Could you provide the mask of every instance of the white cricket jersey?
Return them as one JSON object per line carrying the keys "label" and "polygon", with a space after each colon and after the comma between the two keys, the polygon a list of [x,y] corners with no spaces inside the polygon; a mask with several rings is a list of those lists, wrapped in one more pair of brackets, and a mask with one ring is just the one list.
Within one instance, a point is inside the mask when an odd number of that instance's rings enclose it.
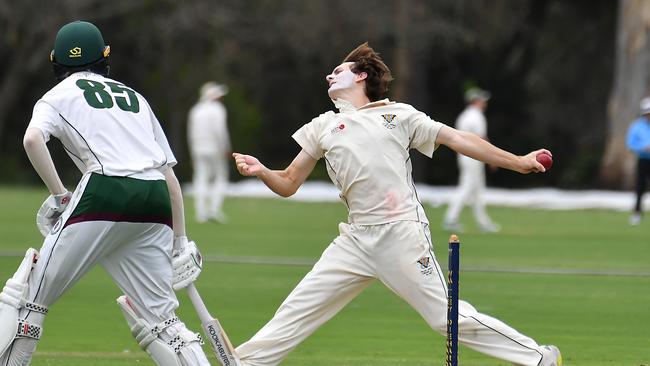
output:
{"label": "white cricket jersey", "polygon": [[[478,108],[476,106],[470,105],[457,117],[455,127],[456,129],[473,133],[485,139],[487,136],[487,121],[482,111]],[[484,164],[479,161],[461,154],[457,154],[458,160],[460,164],[471,164],[483,166]]]}
{"label": "white cricket jersey", "polygon": [[359,224],[379,224],[403,220],[428,222],[423,208],[418,199],[411,173],[410,149],[416,149],[430,158],[437,147],[435,143],[439,131],[444,125],[431,119],[426,115],[407,104],[392,102],[386,99],[368,104],[356,110],[349,102],[339,99],[334,102],[340,113],[330,111],[322,114],[300,128],[293,136],[300,146],[311,156],[316,159],[324,158],[330,178],[340,191],[340,197],[349,209],[349,222]]}
{"label": "white cricket jersey", "polygon": [[227,113],[225,108],[221,102],[208,100],[197,103],[189,112],[188,125],[188,137],[191,150],[193,154],[221,154],[230,151],[230,141],[226,123]]}
{"label": "white cricket jersey", "polygon": [[66,78],[45,94],[35,105],[29,127],[35,127],[41,130],[47,142],[52,135],[60,140],[71,158],[82,173],[95,172],[109,176],[149,176],[153,173],[155,179],[162,177],[156,170],[161,172],[177,163],[158,120],[145,99],[138,93],[119,82],[91,72],[78,72]]}

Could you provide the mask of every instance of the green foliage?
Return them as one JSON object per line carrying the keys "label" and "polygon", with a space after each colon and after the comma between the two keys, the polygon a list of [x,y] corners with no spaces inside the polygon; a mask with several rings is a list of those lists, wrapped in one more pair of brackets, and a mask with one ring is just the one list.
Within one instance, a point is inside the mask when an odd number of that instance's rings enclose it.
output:
{"label": "green foliage", "polygon": [[[493,92],[487,116],[491,141],[520,155],[540,146],[551,149],[557,162],[543,184],[569,188],[594,187],[607,135],[606,107],[612,79],[617,2],[606,0],[585,3],[557,0],[488,2],[471,0],[411,1],[408,7],[398,2],[326,0],[314,1],[279,1],[260,0],[220,2],[211,0],[181,1],[87,1],[83,7],[75,2],[41,2],[29,0],[17,2],[0,16],[0,53],[13,56],[0,61],[0,151],[4,160],[14,159],[23,152],[16,148],[31,114],[34,102],[54,84],[47,58],[59,26],[69,21],[69,14],[97,23],[111,49],[111,76],[146,96],[160,120],[179,161],[178,175],[187,180],[191,172],[185,139],[186,113],[195,101],[199,85],[210,79],[228,84],[232,93],[224,99],[230,109],[233,146],[258,154],[270,166],[285,166],[299,150],[290,136],[300,126],[333,106],[326,95],[325,75],[354,47],[365,40],[380,52],[395,75],[393,96],[450,125],[463,108],[463,85],[470,82]],[[427,171],[415,172],[420,181],[437,185],[451,184],[456,181],[454,157],[420,163]],[[493,185],[515,187],[540,185],[540,181],[499,171],[488,178]],[[0,177],[0,181],[25,183],[31,176],[9,171]],[[37,10],[44,17],[36,28],[27,20]],[[59,167],[63,176],[76,169],[70,163]],[[325,177],[324,169],[319,168],[314,177]]]}
{"label": "green foliage", "polygon": [[[648,271],[650,221],[632,229],[626,224],[627,213],[596,210],[574,211],[546,211],[495,207],[490,214],[505,227],[500,234],[482,234],[472,226],[461,237],[461,296],[485,313],[497,317],[540,342],[557,344],[563,352],[567,364],[597,366],[639,365],[647,363],[647,331],[650,315],[642,305],[650,302],[650,275]],[[234,343],[239,344],[251,337],[273,314],[280,303],[308,270],[310,266],[241,263],[241,259],[264,260],[290,259],[313,262],[337,234],[336,222],[346,220],[344,206],[334,203],[303,203],[287,199],[227,199],[225,208],[230,220],[227,225],[194,223],[192,200],[186,200],[189,235],[200,247],[206,259],[206,265],[197,285],[212,313],[219,318]],[[434,334],[410,307],[379,283],[375,283],[291,353],[283,365],[397,365],[412,366],[441,364],[444,356],[444,337]],[[114,299],[121,293],[103,271],[98,268],[91,272],[53,306],[47,318],[44,333],[32,365],[153,365],[132,339]],[[0,187],[4,210],[0,210],[0,221],[12,224],[0,226],[0,280],[12,274],[27,246],[38,247],[41,239],[34,225],[34,213],[46,195],[45,191]],[[446,242],[449,235],[438,229],[444,208],[427,208],[432,227],[435,251],[443,269],[446,265]],[[508,365],[461,346],[460,362],[474,366]],[[179,314],[192,329],[199,330],[198,320],[186,296],[181,292]],[[539,274],[541,270],[565,272],[558,274]],[[585,274],[570,274],[578,270]]]}
{"label": "green foliage", "polygon": [[230,90],[228,95],[223,100],[228,112],[228,126],[231,137],[231,143],[234,151],[256,153],[258,143],[263,137],[261,133],[263,121],[263,117],[259,109],[249,97],[240,89],[235,87]]}

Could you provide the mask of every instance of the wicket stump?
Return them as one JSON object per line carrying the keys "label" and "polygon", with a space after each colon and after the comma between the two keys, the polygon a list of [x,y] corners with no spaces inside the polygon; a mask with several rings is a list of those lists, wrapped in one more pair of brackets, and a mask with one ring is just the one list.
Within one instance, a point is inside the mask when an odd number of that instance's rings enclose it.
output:
{"label": "wicket stump", "polygon": [[459,293],[459,266],[460,244],[458,237],[455,235],[451,235],[449,242],[448,272],[447,283],[448,290],[447,305],[447,332],[446,355],[446,366],[458,366],[458,315]]}

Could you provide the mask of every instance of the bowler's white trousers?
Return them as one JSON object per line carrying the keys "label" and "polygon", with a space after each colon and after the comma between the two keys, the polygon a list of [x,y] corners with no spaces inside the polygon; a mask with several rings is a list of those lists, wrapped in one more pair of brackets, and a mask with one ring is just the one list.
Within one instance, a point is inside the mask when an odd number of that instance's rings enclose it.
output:
{"label": "bowler's white trousers", "polygon": [[[427,224],[411,221],[400,221],[381,225],[355,225],[340,223],[339,228],[340,234],[323,253],[320,259],[280,306],[273,318],[248,341],[238,347],[237,351],[244,365],[257,366],[277,365],[302,341],[333,316],[377,278],[416,310],[434,330],[442,334],[446,334],[447,296],[446,277],[435,258]],[[535,341],[496,319],[480,313],[467,302],[459,301],[459,341],[470,348],[488,355],[522,365],[537,366],[543,356]]]}

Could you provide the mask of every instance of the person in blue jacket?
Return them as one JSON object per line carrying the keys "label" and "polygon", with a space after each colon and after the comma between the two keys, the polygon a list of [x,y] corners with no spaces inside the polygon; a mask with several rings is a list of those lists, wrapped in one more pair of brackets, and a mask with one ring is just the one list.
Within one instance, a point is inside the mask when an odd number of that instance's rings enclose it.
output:
{"label": "person in blue jacket", "polygon": [[634,226],[640,224],[643,215],[642,200],[646,187],[647,182],[650,177],[650,97],[646,97],[641,101],[640,106],[641,115],[631,125],[628,130],[626,141],[627,147],[639,157],[637,161],[636,182],[635,188],[636,196],[636,201],[634,209],[630,219],[630,225]]}

